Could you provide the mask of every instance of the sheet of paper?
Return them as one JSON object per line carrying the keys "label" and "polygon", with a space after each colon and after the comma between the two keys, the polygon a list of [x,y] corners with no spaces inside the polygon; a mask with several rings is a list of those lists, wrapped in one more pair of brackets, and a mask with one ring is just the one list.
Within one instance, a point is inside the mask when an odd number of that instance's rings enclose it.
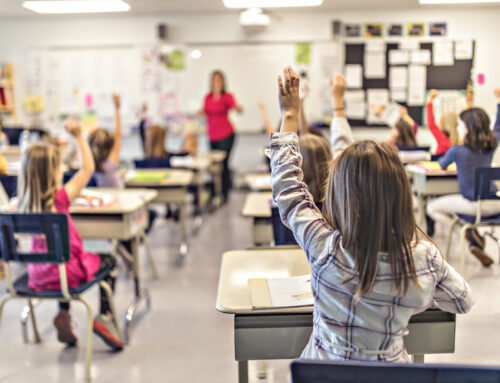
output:
{"label": "sheet of paper", "polygon": [[72,203],[72,206],[89,207],[103,207],[108,206],[114,202],[115,198],[113,195],[105,193],[94,191],[90,189],[83,189],[81,193],[81,197],[75,198]]}
{"label": "sheet of paper", "polygon": [[401,105],[398,104],[393,102],[389,102],[384,109],[380,114],[380,118],[383,123],[388,126],[391,127],[397,124],[401,117]]}
{"label": "sheet of paper", "polygon": [[473,41],[469,39],[465,39],[463,40],[459,40],[455,41],[455,59],[460,60],[465,60],[472,59],[473,57]]}
{"label": "sheet of paper", "polygon": [[386,57],[385,53],[376,53],[366,52],[364,58],[364,64],[365,78],[374,79],[381,79],[386,77]]}
{"label": "sheet of paper", "polygon": [[271,300],[273,307],[285,307],[306,306],[313,305],[314,301],[311,289],[311,275],[303,275],[294,277],[269,279],[267,281]]}
{"label": "sheet of paper", "polygon": [[389,72],[389,87],[392,89],[406,89],[407,87],[407,67],[390,67]]}
{"label": "sheet of paper", "polygon": [[431,52],[428,50],[414,50],[416,51],[412,51],[410,57],[411,55],[410,62],[411,64],[422,65],[430,65],[431,63]]}
{"label": "sheet of paper", "polygon": [[347,84],[348,89],[355,89],[362,88],[363,84],[363,81],[362,66],[358,64],[352,64],[350,65],[346,65],[345,68],[345,76]]}
{"label": "sheet of paper", "polygon": [[362,90],[355,91],[347,91],[344,96],[345,106],[345,111],[347,118],[354,119],[364,120],[366,117],[366,109],[365,92]]}
{"label": "sheet of paper", "polygon": [[386,46],[385,41],[381,40],[367,40],[365,44],[365,52],[380,53],[385,53],[386,49]]}
{"label": "sheet of paper", "polygon": [[418,106],[423,105],[425,101],[426,85],[427,68],[425,66],[413,65],[408,66],[408,95],[407,104],[410,106]]}
{"label": "sheet of paper", "polygon": [[412,50],[416,50],[420,49],[420,44],[418,40],[411,39],[407,39],[400,42],[400,46],[399,48],[403,50],[407,50],[411,51]]}
{"label": "sheet of paper", "polygon": [[384,123],[380,116],[380,112],[386,107],[389,102],[389,93],[388,89],[367,89],[367,101],[368,105],[367,122],[370,124],[382,124]]}
{"label": "sheet of paper", "polygon": [[391,100],[395,102],[402,102],[402,103],[406,102],[407,98],[407,90],[405,89],[391,89]]}
{"label": "sheet of paper", "polygon": [[389,53],[389,64],[392,65],[399,65],[408,64],[409,62],[409,51],[405,50],[390,50]]}
{"label": "sheet of paper", "polygon": [[433,44],[433,65],[438,66],[450,66],[454,64],[453,45],[453,41],[435,41]]}

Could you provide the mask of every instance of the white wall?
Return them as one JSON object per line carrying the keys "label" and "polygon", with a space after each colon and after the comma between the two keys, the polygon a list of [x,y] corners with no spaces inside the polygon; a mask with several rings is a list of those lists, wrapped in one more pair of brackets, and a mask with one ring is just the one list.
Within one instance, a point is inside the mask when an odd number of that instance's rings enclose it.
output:
{"label": "white wall", "polygon": [[412,21],[433,22],[448,21],[448,33],[451,38],[472,38],[476,40],[476,72],[486,74],[486,85],[476,87],[476,104],[483,106],[493,115],[495,104],[492,94],[495,86],[500,86],[500,72],[497,68],[500,62],[500,46],[498,38],[500,34],[500,7],[483,8],[474,9],[468,8],[447,10],[431,8],[408,10],[377,10],[326,12],[305,12],[279,13],[279,19],[273,18],[271,26],[264,32],[250,36],[246,35],[238,25],[237,13],[217,14],[96,17],[91,18],[37,17],[26,19],[0,19],[0,60],[13,62],[17,71],[17,102],[20,108],[24,93],[24,78],[26,55],[30,49],[62,46],[101,45],[148,45],[156,42],[156,25],[161,22],[169,25],[170,40],[186,43],[253,41],[288,41],[327,40],[331,38],[331,21],[335,19],[345,22],[408,22]]}

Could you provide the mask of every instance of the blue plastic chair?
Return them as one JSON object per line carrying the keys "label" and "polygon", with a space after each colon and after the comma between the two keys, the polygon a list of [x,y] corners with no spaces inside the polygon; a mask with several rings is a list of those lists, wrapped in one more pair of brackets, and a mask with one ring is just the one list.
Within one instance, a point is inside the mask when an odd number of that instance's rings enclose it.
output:
{"label": "blue plastic chair", "polygon": [[[63,184],[65,184],[70,180],[73,178],[77,171],[71,170],[70,171],[66,171],[63,176]],[[87,187],[98,187],[96,175],[94,174],[93,174],[90,179],[87,185]]]}
{"label": "blue plastic chair", "polygon": [[[86,306],[87,312],[86,380],[91,381],[93,318],[92,307],[81,295],[94,286],[98,284],[105,290],[109,300],[115,324],[119,329],[112,291],[108,283],[104,280],[110,273],[112,269],[105,269],[96,274],[94,280],[82,284],[74,288],[69,288],[65,264],[70,260],[70,245],[67,215],[60,213],[36,213],[22,214],[0,214],[0,250],[5,265],[5,269],[8,293],[0,302],[0,319],[6,302],[12,299],[27,299],[36,342],[40,343],[40,338],[36,324],[33,307],[33,299],[43,300],[48,299],[67,302],[73,300],[80,301]],[[61,284],[60,290],[35,291],[28,286],[28,274],[26,273],[13,281],[10,265],[11,262],[24,263],[50,263],[58,265]],[[43,253],[23,252],[18,249],[18,239],[22,236],[29,236],[40,235],[45,236],[47,252]]]}
{"label": "blue plastic chair", "polygon": [[[296,240],[292,231],[287,227],[282,222],[278,207],[274,206],[271,209],[271,221],[273,232],[275,246],[297,245]],[[316,205],[321,212],[322,209],[322,203],[317,203]]]}
{"label": "blue plastic chair", "polygon": [[490,383],[500,382],[500,367],[469,366],[465,365],[413,364],[404,364],[373,362],[348,362],[299,360],[291,363],[292,383],[363,383],[367,382],[374,383]]}
{"label": "blue plastic chair", "polygon": [[17,186],[18,176],[16,175],[1,175],[0,178],[0,182],[2,185],[6,193],[9,198],[15,197],[17,194]]}
{"label": "blue plastic chair", "polygon": [[[473,229],[486,226],[492,228],[496,226],[500,226],[500,214],[494,216],[482,217],[481,210],[481,203],[485,200],[497,200],[500,205],[500,200],[496,195],[496,188],[493,182],[500,181],[500,167],[479,167],[475,169],[474,194],[477,200],[477,210],[476,215],[472,216],[460,214],[456,215],[452,222],[449,232],[445,258],[448,259],[454,227],[458,224],[462,225],[460,236],[461,242],[461,272],[465,277],[465,256],[466,252],[465,245],[465,237],[467,229]],[[488,233],[492,238],[496,239],[493,233]]]}
{"label": "blue plastic chair", "polygon": [[148,169],[169,168],[171,167],[169,158],[146,158],[148,159],[138,160],[134,160],[135,168],[140,169]]}
{"label": "blue plastic chair", "polygon": [[397,148],[401,151],[423,151],[428,152],[430,151],[430,147],[428,146],[401,146]]}

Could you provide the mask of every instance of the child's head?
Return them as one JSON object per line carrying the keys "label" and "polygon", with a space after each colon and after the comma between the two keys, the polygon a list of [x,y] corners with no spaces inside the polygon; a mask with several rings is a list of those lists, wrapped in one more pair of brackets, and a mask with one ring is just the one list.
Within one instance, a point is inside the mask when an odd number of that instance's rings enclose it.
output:
{"label": "child's head", "polygon": [[391,141],[395,143],[397,147],[412,147],[417,146],[413,128],[406,120],[400,119],[392,129],[391,132]]}
{"label": "child's head", "polygon": [[161,158],[165,156],[165,149],[166,129],[158,125],[153,125],[147,130],[145,147],[146,157],[149,158]]}
{"label": "child's head", "polygon": [[356,296],[361,297],[372,290],[374,285],[380,254],[385,252],[391,267],[392,274],[398,276],[395,280],[395,286],[406,291],[411,280],[416,281],[416,277],[411,248],[411,242],[417,238],[417,226],[414,217],[411,188],[403,165],[396,151],[387,144],[379,144],[373,141],[362,141],[350,145],[337,157],[332,165],[327,185],[324,211],[331,225],[341,233],[343,248],[351,254],[355,261],[359,279]]}
{"label": "child's head", "polygon": [[57,146],[47,142],[40,142],[29,147],[23,152],[21,160],[21,170],[18,183],[18,193],[19,199],[18,206],[18,210],[22,212],[34,212],[53,211],[55,207],[54,202],[55,192],[61,187],[62,179],[61,161],[60,152]]}
{"label": "child's head", "polygon": [[460,113],[457,130],[460,137],[463,141],[465,146],[473,151],[486,152],[495,150],[497,143],[496,138],[490,127],[490,120],[487,114],[480,108],[471,108]]}
{"label": "child's head", "polygon": [[103,172],[103,165],[108,158],[113,147],[114,143],[114,138],[106,129],[98,128],[92,132],[89,137],[89,145],[91,149],[94,159],[95,164],[95,168],[97,172]]}
{"label": "child's head", "polygon": [[440,128],[448,137],[452,145],[457,145],[459,142],[459,138],[457,130],[458,122],[458,116],[455,112],[450,112],[443,115],[440,120]]}
{"label": "child's head", "polygon": [[308,187],[309,191],[313,197],[313,199],[316,203],[324,201],[326,183],[328,176],[330,163],[333,158],[330,147],[326,139],[312,134],[307,134],[300,137],[299,142],[300,151],[303,159],[302,168],[304,175],[304,181]]}

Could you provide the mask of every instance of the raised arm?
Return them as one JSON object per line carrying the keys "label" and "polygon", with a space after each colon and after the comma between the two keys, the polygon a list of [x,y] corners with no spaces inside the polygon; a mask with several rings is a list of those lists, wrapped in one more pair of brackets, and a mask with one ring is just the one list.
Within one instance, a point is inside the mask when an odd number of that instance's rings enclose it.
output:
{"label": "raised arm", "polygon": [[280,133],[273,133],[271,137],[271,153],[272,185],[273,197],[278,206],[282,220],[292,231],[297,241],[304,251],[312,264],[324,263],[331,251],[331,245],[333,229],[329,226],[315,205],[311,195],[303,182],[303,173],[301,167],[302,159],[298,146],[298,117],[300,106],[300,101],[298,92],[299,84],[299,76],[289,67],[284,70],[285,79],[284,84],[280,76],[278,80],[279,88],[279,96],[282,118]]}
{"label": "raised arm", "polygon": [[263,122],[265,128],[268,135],[276,131],[275,127],[271,124],[267,110],[264,104],[265,103],[259,102],[258,106],[262,122]]}
{"label": "raised arm", "polygon": [[496,136],[498,141],[500,141],[500,88],[496,88],[494,92],[497,102],[497,111],[496,120],[494,126],[494,133]]}
{"label": "raised arm", "polygon": [[300,93],[300,99],[301,101],[299,113],[299,131],[300,135],[304,135],[309,133],[310,131],[308,123],[305,114],[305,100],[307,97],[309,93],[309,89],[306,85]]}
{"label": "raised arm", "polygon": [[418,125],[409,114],[407,108],[405,107],[401,107],[400,110],[401,118],[405,121],[412,126],[413,132],[416,137],[418,130],[419,126]]}
{"label": "raised arm", "polygon": [[93,155],[87,141],[84,137],[82,131],[81,122],[71,119],[67,121],[65,126],[67,130],[75,139],[80,152],[82,162],[79,170],[64,186],[69,199],[71,201],[80,195],[82,189],[86,187],[92,176],[95,170]]}
{"label": "raised arm", "polygon": [[332,90],[333,98],[334,113],[330,128],[330,137],[331,149],[334,156],[338,155],[343,150],[349,145],[354,142],[354,139],[351,128],[346,118],[345,113],[343,97],[347,87],[346,81],[343,75],[336,73],[333,80],[330,81],[330,85]]}
{"label": "raised arm", "polygon": [[429,129],[436,140],[439,148],[444,152],[445,152],[451,147],[451,143],[449,138],[439,127],[436,123],[433,108],[433,102],[435,98],[439,95],[437,90],[431,90],[428,98],[426,106],[426,110],[427,124]]}
{"label": "raised arm", "polygon": [[122,144],[122,126],[120,112],[121,100],[119,95],[113,93],[113,100],[115,108],[115,129],[113,134],[114,140],[113,146],[110,153],[109,157],[114,164],[118,166],[119,164],[120,155]]}

